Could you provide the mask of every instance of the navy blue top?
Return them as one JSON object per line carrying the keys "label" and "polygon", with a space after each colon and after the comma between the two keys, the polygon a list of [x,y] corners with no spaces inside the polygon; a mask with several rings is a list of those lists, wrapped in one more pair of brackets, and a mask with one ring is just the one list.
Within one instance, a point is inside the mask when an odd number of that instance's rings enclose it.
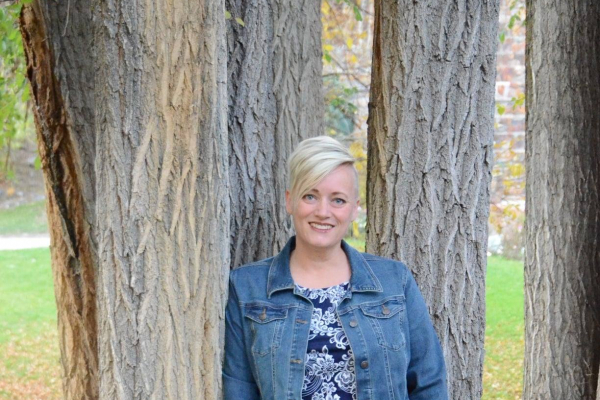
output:
{"label": "navy blue top", "polygon": [[312,301],[314,306],[305,361],[305,373],[302,391],[302,400],[356,400],[355,364],[354,357],[347,338],[337,317],[336,308],[348,289],[349,282],[322,289],[311,289],[296,285],[301,293]]}

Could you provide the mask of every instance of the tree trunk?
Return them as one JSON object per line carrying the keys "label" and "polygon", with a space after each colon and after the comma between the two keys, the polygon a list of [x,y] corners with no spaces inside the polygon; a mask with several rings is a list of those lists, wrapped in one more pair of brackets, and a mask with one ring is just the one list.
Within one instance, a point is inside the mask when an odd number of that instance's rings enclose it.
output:
{"label": "tree trunk", "polygon": [[525,350],[524,399],[596,399],[600,360],[600,224],[600,74],[600,4],[595,0],[564,3],[547,0],[528,0],[527,5],[527,131],[526,135],[527,205],[525,283]]}
{"label": "tree trunk", "polygon": [[90,3],[85,1],[73,3],[70,9],[66,2],[35,2],[23,7],[20,22],[34,109],[39,152],[45,181],[51,247],[52,267],[58,315],[63,391],[66,399],[96,399],[98,395],[97,317],[95,276],[97,257],[92,225],[95,218],[94,158],[95,146],[93,65],[90,57],[80,57],[91,48],[92,39]]}
{"label": "tree trunk", "polygon": [[224,5],[220,0],[193,2],[159,3],[136,7],[134,3],[107,1],[92,6],[84,2],[35,2],[24,9],[21,20],[36,114],[36,121],[49,202],[53,266],[58,309],[65,399],[140,399],[144,398],[217,399],[220,393],[223,312],[229,260],[228,148],[226,118],[226,55]]}
{"label": "tree trunk", "polygon": [[[232,267],[273,255],[281,249],[292,232],[292,224],[284,208],[287,173],[287,159],[296,144],[306,138],[323,134],[322,54],[321,38],[320,1],[299,0],[226,0],[226,8],[232,15],[228,31],[228,71],[230,171],[231,225],[231,253]],[[242,18],[243,26],[236,22],[234,18]]]}
{"label": "tree trunk", "polygon": [[477,399],[481,398],[485,321],[485,283],[489,194],[492,162],[495,67],[499,5],[497,0],[484,1],[464,0],[454,3],[441,1],[423,2],[383,0],[375,3],[375,24],[369,130],[367,251],[402,260],[411,268],[428,305],[446,357],[450,395],[454,399]]}

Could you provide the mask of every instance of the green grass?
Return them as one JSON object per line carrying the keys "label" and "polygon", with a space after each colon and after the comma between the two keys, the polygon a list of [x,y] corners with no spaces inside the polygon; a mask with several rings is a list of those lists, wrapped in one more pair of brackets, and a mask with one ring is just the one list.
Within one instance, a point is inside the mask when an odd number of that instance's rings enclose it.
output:
{"label": "green grass", "polygon": [[485,346],[486,354],[484,366],[484,385],[483,400],[510,399],[521,399],[523,383],[524,331],[524,285],[523,262],[508,260],[493,256],[488,259],[486,287],[486,329]]}
{"label": "green grass", "polygon": [[18,331],[26,331],[35,334],[39,333],[40,325],[56,322],[56,310],[52,280],[49,248],[13,251],[0,251],[0,343],[4,343]]}
{"label": "green grass", "polygon": [[44,233],[48,231],[48,227],[44,201],[41,201],[15,207],[10,209],[0,210],[0,235],[11,235],[29,233]]}
{"label": "green grass", "polygon": [[31,249],[33,250],[0,251],[0,399],[60,399],[60,376],[57,323],[49,249]]}

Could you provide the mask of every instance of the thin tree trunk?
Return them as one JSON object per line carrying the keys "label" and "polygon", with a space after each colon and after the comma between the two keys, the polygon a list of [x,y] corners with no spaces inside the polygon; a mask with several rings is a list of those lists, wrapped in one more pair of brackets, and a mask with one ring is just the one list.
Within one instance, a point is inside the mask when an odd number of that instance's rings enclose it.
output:
{"label": "thin tree trunk", "polygon": [[98,216],[97,223],[99,266],[98,293],[99,315],[100,391],[101,399],[218,399],[221,391],[222,326],[229,262],[228,150],[226,116],[226,54],[224,2],[216,0],[170,2],[157,1],[139,7],[129,2],[108,1],[100,3],[97,19],[102,22],[95,36],[97,59],[96,83],[98,100],[96,110]]}
{"label": "thin tree trunk", "polygon": [[524,399],[596,399],[600,361],[600,202],[600,27],[600,4],[595,0],[586,0],[565,3],[548,0],[527,0],[527,131],[526,135],[527,201],[525,284],[525,350]]}
{"label": "thin tree trunk", "polygon": [[375,3],[375,28],[369,128],[367,251],[402,260],[411,268],[426,299],[445,354],[451,399],[477,399],[481,398],[485,321],[485,283],[488,215],[492,160],[495,67],[499,5],[497,0],[483,1],[472,0],[423,2],[384,0]]}
{"label": "thin tree trunk", "polygon": [[[228,36],[228,71],[230,171],[231,224],[231,255],[232,267],[273,255],[281,249],[292,232],[292,226],[284,207],[287,173],[287,158],[297,143],[306,138],[323,134],[322,54],[321,41],[320,1],[300,0],[226,0],[226,7],[234,19],[229,21]],[[234,18],[242,18],[244,26],[237,23]]]}
{"label": "thin tree trunk", "polygon": [[95,202],[93,160],[94,149],[93,90],[93,67],[91,58],[77,55],[91,48],[91,16],[89,2],[74,2],[70,7],[64,2],[34,2],[23,7],[20,22],[32,96],[39,151],[46,188],[53,276],[58,314],[59,345],[61,354],[64,399],[97,399],[98,392],[97,314],[96,305],[95,270],[97,259],[91,224],[94,219]]}

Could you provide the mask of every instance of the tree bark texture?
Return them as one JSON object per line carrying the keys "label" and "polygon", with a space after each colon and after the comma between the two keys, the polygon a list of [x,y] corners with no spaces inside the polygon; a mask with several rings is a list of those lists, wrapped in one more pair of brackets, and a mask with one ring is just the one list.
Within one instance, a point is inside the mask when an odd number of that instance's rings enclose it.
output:
{"label": "tree bark texture", "polygon": [[52,260],[57,307],[65,399],[220,399],[223,319],[229,261],[229,224],[226,56],[224,5],[222,0],[167,3],[106,1],[92,5],[88,2],[34,2],[24,8],[21,18],[43,170],[48,194]]}
{"label": "tree bark texture", "polygon": [[600,12],[600,4],[595,0],[585,0],[567,3],[551,0],[528,0],[527,5],[527,41],[526,64],[527,107],[526,160],[527,177],[526,199],[525,328],[524,399],[596,399],[600,361],[600,205]]}
{"label": "tree bark texture", "polygon": [[320,1],[299,0],[226,0],[226,8],[234,18],[242,18],[244,27],[231,18],[228,30],[228,80],[229,112],[228,116],[230,159],[231,237],[231,255],[232,267],[271,256],[280,250],[292,233],[292,224],[284,208],[287,173],[287,159],[296,144],[306,138],[323,134],[323,111]]}
{"label": "tree bark texture", "polygon": [[413,272],[428,305],[445,354],[450,395],[454,399],[477,399],[481,398],[485,321],[485,285],[489,191],[492,164],[495,68],[499,7],[498,0],[462,0],[454,2],[436,1],[423,2],[384,0],[375,2],[375,24],[370,112],[369,117],[367,251],[402,260]]}
{"label": "tree bark texture", "polygon": [[91,17],[89,2],[34,2],[23,7],[20,23],[33,102],[39,151],[46,188],[53,276],[58,314],[58,325],[64,399],[97,399],[98,393],[97,319],[95,273],[97,257],[92,228],[95,204],[93,160],[95,148],[93,110],[93,68],[91,58],[78,55],[91,49],[92,34],[89,28]]}
{"label": "tree bark texture", "polygon": [[229,223],[226,58],[224,3],[220,0],[126,2],[111,0],[100,3],[98,11],[98,28],[95,33],[96,53],[96,123],[97,144],[96,157],[98,212],[97,224],[99,267],[98,281],[100,376],[100,398],[108,399],[218,399],[220,395],[224,312],[229,264]]}

